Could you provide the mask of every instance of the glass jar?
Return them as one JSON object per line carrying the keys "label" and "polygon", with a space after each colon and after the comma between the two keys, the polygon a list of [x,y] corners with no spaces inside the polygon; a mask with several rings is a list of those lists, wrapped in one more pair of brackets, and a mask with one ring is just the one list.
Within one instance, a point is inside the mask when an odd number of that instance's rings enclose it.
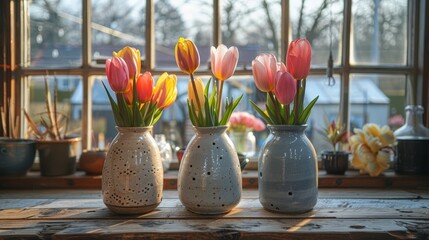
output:
{"label": "glass jar", "polygon": [[237,152],[242,154],[248,157],[250,157],[254,155],[256,150],[256,138],[253,132],[251,131],[242,131],[244,132],[238,131],[233,131],[229,133],[231,139],[235,146]]}
{"label": "glass jar", "polygon": [[423,114],[424,110],[422,106],[418,105],[409,105],[405,107],[406,117],[405,124],[394,132],[397,141],[395,163],[395,172],[399,174],[429,174],[429,129],[423,125]]}
{"label": "glass jar", "polygon": [[171,146],[166,140],[166,138],[164,134],[156,134],[155,137],[160,153],[161,158],[164,172],[168,171],[170,164],[171,163],[173,158],[173,154]]}

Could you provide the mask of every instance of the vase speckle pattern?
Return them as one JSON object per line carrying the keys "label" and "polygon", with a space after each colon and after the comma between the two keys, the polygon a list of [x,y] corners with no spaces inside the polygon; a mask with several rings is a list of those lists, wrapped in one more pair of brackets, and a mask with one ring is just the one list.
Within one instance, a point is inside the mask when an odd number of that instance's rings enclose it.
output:
{"label": "vase speckle pattern", "polygon": [[242,185],[240,163],[234,146],[225,131],[227,127],[222,126],[216,127],[195,127],[196,134],[189,143],[184,153],[179,170],[178,183],[178,191],[180,200],[187,209],[192,212],[202,214],[220,214],[228,212],[238,204],[241,198]]}
{"label": "vase speckle pattern", "polygon": [[106,157],[102,173],[102,190],[103,200],[105,204],[109,209],[118,214],[139,214],[151,211],[159,205],[162,199],[163,181],[163,169],[159,151],[156,143],[150,132],[153,127],[117,127],[118,133],[112,142]]}
{"label": "vase speckle pattern", "polygon": [[314,207],[317,202],[318,190],[318,183],[317,156],[313,146],[304,133],[307,125],[291,125],[287,126],[277,125],[269,126],[270,133],[263,146],[259,154],[258,169],[258,179],[259,199],[264,208],[270,211],[286,213],[300,213],[309,211]]}

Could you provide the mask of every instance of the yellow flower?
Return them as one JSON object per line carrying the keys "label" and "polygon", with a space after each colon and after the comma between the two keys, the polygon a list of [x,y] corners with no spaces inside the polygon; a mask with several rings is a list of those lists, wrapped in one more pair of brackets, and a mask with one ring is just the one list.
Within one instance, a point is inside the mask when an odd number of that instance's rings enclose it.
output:
{"label": "yellow flower", "polygon": [[[188,86],[188,98],[195,108],[194,108],[197,112],[202,110],[204,106],[205,101],[204,96],[204,89],[205,87],[203,81],[200,79],[202,78],[196,78],[194,81],[197,92],[198,97],[199,101],[198,101],[197,100],[194,91],[192,83],[192,80],[189,81]],[[201,104],[201,106],[198,106],[198,102]]]}
{"label": "yellow flower", "polygon": [[173,74],[170,75],[166,72],[164,72],[158,79],[155,86],[152,101],[157,103],[157,108],[160,109],[164,109],[169,107],[175,100],[177,96],[177,90],[176,86],[177,80],[177,76]]}
{"label": "yellow flower", "polygon": [[395,143],[395,138],[392,132],[388,126],[385,126],[381,128],[375,124],[366,124],[363,128],[363,130],[359,129],[354,130],[355,134],[351,137],[349,141],[352,153],[353,153],[352,164],[355,168],[359,169],[360,173],[367,174],[371,176],[377,176],[390,167],[391,146]]}
{"label": "yellow flower", "polygon": [[141,57],[140,52],[138,49],[126,46],[117,53],[113,51],[113,56],[116,57],[120,57],[125,60],[126,63],[128,67],[129,73],[129,77],[132,78],[139,75],[139,74],[141,70]]}
{"label": "yellow flower", "polygon": [[183,72],[188,74],[188,75],[192,74],[196,71],[199,66],[200,62],[200,58],[198,50],[194,43],[191,40],[183,38],[179,38],[179,39],[175,47],[175,54],[176,62],[178,66]]}

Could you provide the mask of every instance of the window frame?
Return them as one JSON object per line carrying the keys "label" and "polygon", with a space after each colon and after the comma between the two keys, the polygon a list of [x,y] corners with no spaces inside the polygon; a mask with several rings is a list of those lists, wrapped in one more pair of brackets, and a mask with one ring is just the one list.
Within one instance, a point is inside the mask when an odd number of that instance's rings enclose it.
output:
{"label": "window frame", "polygon": [[[14,70],[17,81],[15,87],[9,91],[16,93],[17,109],[22,117],[22,109],[28,107],[28,77],[50,74],[64,75],[71,74],[81,76],[83,84],[82,123],[82,149],[91,149],[92,107],[91,85],[93,76],[105,74],[104,67],[92,65],[91,34],[91,0],[82,0],[82,66],[69,68],[43,69],[31,69],[24,61],[29,54],[28,29],[25,24],[29,22],[29,1],[11,0],[10,4],[16,6],[11,10],[11,18],[15,24],[12,28],[10,35],[18,44],[11,46],[13,54],[10,62],[16,62],[19,67]],[[349,122],[349,111],[350,75],[358,73],[387,74],[397,74],[406,75],[409,81],[413,81],[419,87],[418,98],[426,110],[426,125],[429,120],[428,112],[429,102],[429,91],[428,67],[424,68],[423,65],[429,66],[428,54],[423,50],[429,48],[423,44],[428,31],[428,24],[424,24],[428,14],[428,4],[423,1],[408,0],[408,33],[407,62],[405,66],[378,66],[350,65],[350,47],[352,8],[352,0],[344,0],[342,35],[342,54],[341,64],[334,67],[334,74],[339,74],[341,78],[340,113],[345,122]],[[163,73],[163,69],[156,68],[155,63],[154,14],[154,0],[146,0],[146,28],[145,32],[146,44],[146,57],[142,63],[142,69],[157,74]],[[289,0],[283,0],[281,4],[281,56],[285,56],[291,35],[289,25]],[[221,43],[221,9],[220,0],[213,0],[213,14],[214,23],[212,44],[217,45]],[[326,67],[311,68],[310,74],[325,74]],[[252,70],[238,70],[235,75],[252,75]],[[25,136],[25,121],[21,116],[21,136]],[[185,75],[178,70],[176,71],[168,71],[179,75]],[[199,74],[211,74],[208,70],[199,72]]]}

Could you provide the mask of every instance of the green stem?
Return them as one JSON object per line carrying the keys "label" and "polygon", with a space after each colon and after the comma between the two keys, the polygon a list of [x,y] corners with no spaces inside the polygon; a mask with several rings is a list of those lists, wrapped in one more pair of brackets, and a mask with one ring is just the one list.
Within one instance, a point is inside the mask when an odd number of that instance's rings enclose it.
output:
{"label": "green stem", "polygon": [[286,124],[288,124],[290,116],[290,104],[286,104],[288,105],[285,105],[285,120]]}
{"label": "green stem", "polygon": [[296,94],[294,98],[294,110],[293,108],[294,114],[294,124],[296,124],[298,123],[299,115],[299,110],[300,94],[300,88],[301,82],[299,79],[297,82],[297,89]]}
{"label": "green stem", "polygon": [[278,122],[278,124],[281,124],[281,120],[279,108],[277,103],[278,103],[274,97],[273,92],[269,92],[269,94],[267,95],[269,95],[271,100],[273,103],[275,110]]}
{"label": "green stem", "polygon": [[223,81],[219,81],[218,86],[219,84],[219,89],[218,89],[219,91],[217,92],[218,96],[217,108],[218,116],[218,122],[220,118],[221,120],[221,111],[222,99],[223,83],[224,83]]}

